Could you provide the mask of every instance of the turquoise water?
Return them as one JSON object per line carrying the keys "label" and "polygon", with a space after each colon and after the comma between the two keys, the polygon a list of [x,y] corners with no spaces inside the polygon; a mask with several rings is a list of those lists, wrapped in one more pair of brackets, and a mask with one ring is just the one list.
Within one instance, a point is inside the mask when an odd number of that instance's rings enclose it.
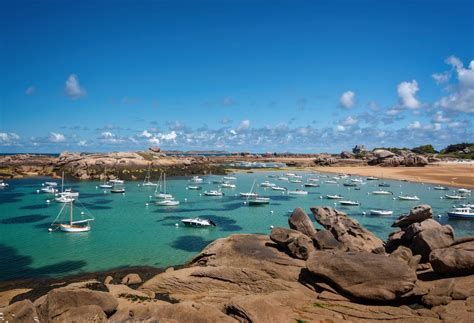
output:
{"label": "turquoise water", "polygon": [[[439,199],[447,192],[432,190],[433,185],[386,180],[392,186],[384,189],[394,192],[395,196],[376,196],[366,194],[378,188],[378,181],[369,181],[358,190],[338,185],[321,183],[320,188],[304,188],[311,192],[306,196],[293,197],[269,189],[257,188],[260,195],[272,197],[270,206],[248,207],[236,194],[249,191],[255,179],[258,183],[268,180],[282,186],[295,189],[302,185],[279,181],[275,178],[268,178],[270,174],[284,174],[276,172],[237,173],[236,189],[223,189],[227,195],[223,197],[208,197],[199,195],[206,189],[217,189],[218,184],[202,184],[203,191],[189,191],[185,189],[189,182],[189,178],[168,179],[169,190],[182,204],[178,207],[159,207],[151,203],[146,207],[155,188],[139,186],[140,182],[125,182],[127,194],[112,194],[96,188],[99,182],[78,182],[70,183],[74,189],[80,192],[80,202],[75,209],[75,213],[80,219],[80,211],[90,211],[95,218],[90,233],[68,234],[60,232],[48,232],[49,226],[63,205],[52,202],[47,205],[46,200],[55,198],[50,195],[35,193],[48,178],[9,180],[10,188],[0,190],[0,281],[30,277],[67,275],[130,266],[149,266],[163,267],[185,263],[210,242],[233,233],[270,233],[270,225],[287,227],[288,211],[300,206],[309,213],[309,207],[317,205],[333,206],[335,201],[319,198],[327,194],[341,194],[347,199],[358,200],[363,204],[359,207],[339,207],[384,240],[392,230],[390,226],[400,214],[408,212],[411,207],[423,203],[431,204],[435,215],[442,214],[438,221],[452,225],[458,236],[474,234],[474,220],[448,220],[446,213],[457,201]],[[189,228],[175,225],[181,219],[198,216],[211,218],[218,225],[214,228]],[[380,217],[368,215],[372,208],[382,208],[394,210],[394,216]],[[414,202],[393,200],[400,192],[411,195],[416,195],[422,199]],[[299,172],[305,178],[316,176],[309,173]],[[219,177],[210,176],[203,179],[208,182]],[[465,202],[474,202],[473,197],[468,197]]]}

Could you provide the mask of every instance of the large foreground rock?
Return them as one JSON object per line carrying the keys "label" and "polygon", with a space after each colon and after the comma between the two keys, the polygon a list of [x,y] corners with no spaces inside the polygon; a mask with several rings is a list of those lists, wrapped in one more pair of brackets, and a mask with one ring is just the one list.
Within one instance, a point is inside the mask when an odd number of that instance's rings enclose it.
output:
{"label": "large foreground rock", "polygon": [[48,293],[44,301],[39,307],[39,313],[42,318],[46,322],[60,317],[69,318],[77,317],[81,312],[86,310],[93,316],[99,312],[98,307],[104,315],[111,315],[117,309],[118,303],[116,299],[110,294],[106,292],[96,291],[83,288],[72,288],[66,287],[54,289]]}
{"label": "large foreground rock", "polygon": [[427,219],[432,218],[432,208],[428,205],[424,204],[422,205],[416,206],[411,209],[409,214],[400,216],[392,225],[392,227],[397,227],[404,228],[414,223],[419,223]]}
{"label": "large foreground rock", "polygon": [[429,260],[430,255],[434,250],[449,247],[454,241],[454,231],[451,226],[447,225],[446,226],[442,226],[436,229],[430,229],[422,231],[416,235],[413,239],[410,244],[410,248],[415,255],[421,255],[421,261],[424,262],[430,261]]}
{"label": "large foreground rock", "polygon": [[388,257],[384,255],[375,254],[367,252],[339,252],[333,253],[325,251],[315,251],[307,261],[307,268],[310,272],[318,277],[326,279],[338,289],[352,298],[365,300],[378,301],[392,301],[400,298],[412,290],[415,286],[415,282],[417,278],[415,270],[409,267],[406,262],[395,257]]}
{"label": "large foreground rock", "polygon": [[429,257],[429,259],[434,271],[439,274],[453,276],[461,275],[465,276],[474,274],[474,241],[470,241],[458,244],[447,248],[437,249],[432,251]]}
{"label": "large foreground rock", "polygon": [[10,305],[5,307],[0,307],[0,322],[37,322],[39,321],[35,306],[30,300],[23,300]]}
{"label": "large foreground rock", "polygon": [[342,243],[345,248],[350,251],[366,251],[376,253],[384,253],[384,242],[362,226],[355,220],[347,216],[346,214],[329,207],[313,207],[311,210],[317,222],[333,234],[333,235],[338,241]]}

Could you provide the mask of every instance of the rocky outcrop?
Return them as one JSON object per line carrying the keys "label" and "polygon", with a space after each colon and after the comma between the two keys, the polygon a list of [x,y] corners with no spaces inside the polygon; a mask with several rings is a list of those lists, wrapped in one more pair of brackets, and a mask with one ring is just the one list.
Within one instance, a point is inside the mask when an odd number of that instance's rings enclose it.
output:
{"label": "rocky outcrop", "polygon": [[332,234],[336,240],[340,242],[345,249],[351,251],[366,251],[376,253],[383,253],[385,249],[383,241],[378,238],[362,226],[355,220],[349,217],[344,213],[328,207],[314,207],[310,209],[319,225],[320,224]]}
{"label": "rocky outcrop", "polygon": [[307,214],[300,208],[296,208],[292,213],[288,220],[289,227],[294,230],[296,230],[304,234],[309,237],[313,237],[315,235],[316,231],[312,222]]}
{"label": "rocky outcrop", "polygon": [[311,252],[314,251],[314,248],[312,239],[306,235],[298,231],[284,228],[273,228],[270,237],[271,240],[288,250],[293,257],[306,260]]}
{"label": "rocky outcrop", "polygon": [[318,166],[330,166],[337,163],[337,159],[331,156],[332,155],[327,155],[321,154],[321,155],[314,159],[314,164]]}
{"label": "rocky outcrop", "polygon": [[344,159],[350,159],[355,157],[354,154],[353,154],[350,152],[346,151],[342,151],[340,155],[341,158]]}
{"label": "rocky outcrop", "polygon": [[365,300],[380,301],[390,301],[398,299],[409,292],[414,288],[417,277],[414,269],[410,268],[406,262],[395,257],[388,257],[384,255],[365,252],[335,252],[337,253],[317,251],[310,256],[307,262],[307,268],[312,274],[325,279],[333,283],[335,287],[353,298]]}
{"label": "rocky outcrop", "polygon": [[386,245],[386,251],[391,252],[395,250],[400,246],[408,247],[414,255],[421,255],[421,262],[428,262],[431,252],[436,249],[449,247],[454,241],[454,232],[451,226],[447,225],[443,226],[433,219],[431,207],[427,205],[420,205],[411,209],[409,214],[400,216],[392,225],[392,227],[400,227],[401,231],[396,231],[389,235]]}
{"label": "rocky outcrop", "polygon": [[127,274],[122,280],[122,284],[127,285],[139,284],[142,283],[142,279],[141,278],[138,274],[134,273],[130,273],[132,274]]}
{"label": "rocky outcrop", "polygon": [[432,251],[429,256],[429,260],[435,272],[442,275],[452,276],[465,275],[474,275],[474,240],[452,245],[446,248],[440,248]]}

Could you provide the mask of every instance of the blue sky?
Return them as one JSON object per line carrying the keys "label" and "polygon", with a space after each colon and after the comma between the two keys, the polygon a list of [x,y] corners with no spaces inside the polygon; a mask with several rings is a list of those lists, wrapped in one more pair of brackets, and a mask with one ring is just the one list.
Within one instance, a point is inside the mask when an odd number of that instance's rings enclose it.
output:
{"label": "blue sky", "polygon": [[0,72],[0,152],[36,152],[138,150],[154,145],[167,149],[216,149],[234,151],[251,151],[336,152],[362,143],[370,147],[385,146],[414,146],[432,142],[438,149],[450,143],[474,140],[474,27],[474,1],[133,1],[18,1],[0,4]]}

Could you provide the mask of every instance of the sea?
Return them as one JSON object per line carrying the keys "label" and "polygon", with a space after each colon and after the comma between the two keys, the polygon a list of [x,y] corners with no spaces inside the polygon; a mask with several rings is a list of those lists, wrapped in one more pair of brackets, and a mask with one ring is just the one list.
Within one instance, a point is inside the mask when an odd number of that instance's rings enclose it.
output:
{"label": "sea", "polygon": [[[269,181],[292,190],[301,188],[302,183],[292,183],[277,179],[285,173],[277,171],[259,171],[255,172],[239,172],[235,176],[236,189],[221,189],[226,194],[221,197],[204,196],[203,191],[219,189],[219,185],[212,182],[222,177],[213,175],[203,177],[202,191],[187,190],[190,177],[168,178],[167,189],[181,204],[176,207],[165,207],[154,205],[154,187],[142,186],[140,181],[125,182],[126,194],[114,194],[99,188],[97,181],[67,181],[65,186],[81,193],[73,208],[74,220],[93,217],[90,232],[72,234],[47,230],[65,205],[54,201],[54,196],[37,192],[44,182],[53,179],[44,177],[8,180],[9,187],[0,190],[0,281],[31,278],[58,277],[121,268],[140,266],[166,267],[185,264],[207,245],[217,239],[238,233],[269,234],[272,226],[288,227],[288,218],[294,208],[301,207],[313,218],[309,209],[313,206],[331,206],[345,212],[383,240],[394,230],[391,225],[400,215],[408,213],[411,207],[421,204],[430,204],[433,208],[434,218],[442,224],[450,224],[458,237],[474,234],[474,220],[449,220],[447,213],[453,206],[474,201],[470,195],[462,202],[443,198],[446,193],[453,193],[457,188],[451,186],[449,191],[433,190],[434,185],[391,180],[383,180],[391,186],[379,188],[380,181],[367,181],[364,176],[358,190],[342,185],[351,178],[337,180],[338,184],[324,183],[335,175],[310,172],[296,172],[305,183],[310,178],[319,178],[320,187],[304,188],[310,193],[305,196],[293,196],[277,191],[260,187],[259,183]],[[250,207],[238,193],[251,191],[252,186],[262,196],[271,197],[270,205]],[[184,227],[179,220],[196,217],[211,219],[218,226],[206,228]],[[346,199],[359,201],[362,205],[354,207],[339,206],[338,201],[325,198],[327,194],[340,194]],[[393,216],[370,216],[370,210],[377,208],[392,210]],[[420,201],[401,201],[396,198],[399,194],[419,196]],[[390,190],[394,195],[372,195],[371,192],[378,189]],[[69,209],[64,209],[59,217],[67,218]]]}

